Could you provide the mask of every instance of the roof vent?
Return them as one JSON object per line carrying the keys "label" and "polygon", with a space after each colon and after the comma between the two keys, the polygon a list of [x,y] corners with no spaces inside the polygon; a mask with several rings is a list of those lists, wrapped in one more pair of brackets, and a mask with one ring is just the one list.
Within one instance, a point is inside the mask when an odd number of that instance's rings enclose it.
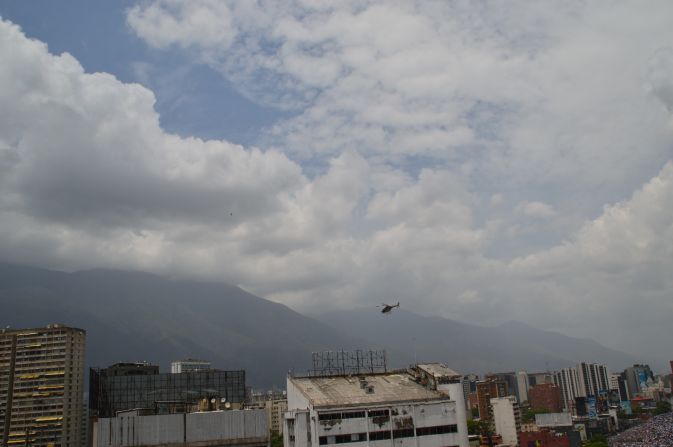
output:
{"label": "roof vent", "polygon": [[366,393],[369,394],[373,394],[374,392],[374,386],[372,385],[367,385],[366,388]]}

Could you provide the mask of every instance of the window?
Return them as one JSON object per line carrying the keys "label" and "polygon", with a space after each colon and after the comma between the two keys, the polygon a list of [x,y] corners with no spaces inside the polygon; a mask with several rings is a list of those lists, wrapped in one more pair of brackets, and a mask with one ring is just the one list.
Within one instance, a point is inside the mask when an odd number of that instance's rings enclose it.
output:
{"label": "window", "polygon": [[318,420],[322,421],[325,420],[335,420],[344,419],[361,418],[365,418],[365,411],[349,411],[351,412],[335,413],[320,413],[318,416]]}
{"label": "window", "polygon": [[319,421],[341,419],[341,413],[319,413],[318,418]]}
{"label": "window", "polygon": [[343,419],[360,418],[364,418],[365,416],[365,412],[363,411],[354,411],[350,412],[344,412],[342,413],[342,417]]}
{"label": "window", "polygon": [[368,412],[368,416],[372,418],[375,417],[387,416],[390,414],[389,413],[388,409],[385,409],[381,410],[371,410]]}
{"label": "window", "polygon": [[391,438],[391,432],[388,430],[384,430],[382,431],[370,432],[369,435],[369,440],[372,441],[383,440],[387,440]]}
{"label": "window", "polygon": [[403,429],[393,430],[393,439],[404,438],[410,437],[414,437],[414,430],[413,428],[409,428],[407,429]]}
{"label": "window", "polygon": [[446,425],[427,427],[416,428],[416,436],[424,436],[441,434],[452,433],[457,433],[457,425],[453,424],[451,425]]}
{"label": "window", "polygon": [[319,439],[319,445],[323,445],[340,444],[356,442],[363,442],[367,440],[367,433],[352,433],[354,434],[349,434],[326,436],[321,436]]}

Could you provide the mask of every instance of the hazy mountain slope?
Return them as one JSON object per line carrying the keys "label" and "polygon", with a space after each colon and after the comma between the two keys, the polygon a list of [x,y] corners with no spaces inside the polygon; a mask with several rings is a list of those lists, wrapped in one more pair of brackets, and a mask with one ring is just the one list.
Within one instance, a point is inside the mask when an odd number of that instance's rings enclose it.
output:
{"label": "hazy mountain slope", "polygon": [[388,352],[388,363],[391,367],[404,366],[415,361],[443,361],[462,372],[483,372],[521,369],[536,370],[569,366],[581,360],[604,362],[615,368],[622,368],[634,360],[629,355],[608,349],[594,342],[539,330],[514,322],[491,328],[477,326],[435,317],[423,317],[400,309],[384,316],[375,308],[325,314],[314,319],[301,315],[282,305],[268,301],[226,284],[172,280],[145,273],[99,270],[65,273],[0,264],[0,326],[26,327],[58,322],[87,329],[87,364],[103,367],[118,361],[146,360],[160,364],[165,372],[171,360],[187,357],[210,359],[214,366],[225,369],[246,368],[249,386],[284,385],[285,374],[290,368],[301,372],[310,366],[311,352],[330,349],[385,348]]}
{"label": "hazy mountain slope", "polygon": [[389,315],[382,315],[374,310],[365,310],[328,313],[314,317],[353,336],[371,340],[375,344],[400,355],[397,363],[412,363],[415,357],[418,361],[443,361],[462,372],[493,372],[515,370],[544,370],[571,366],[579,361],[593,361],[606,363],[614,369],[623,368],[635,360],[630,355],[606,348],[593,341],[569,337],[558,333],[542,331],[520,323],[512,322],[496,327],[483,327],[437,317],[423,317],[404,310],[395,311]]}
{"label": "hazy mountain slope", "polygon": [[289,369],[303,370],[309,368],[311,351],[334,348],[353,348],[363,343],[342,335],[330,327],[299,314],[286,307],[249,294],[238,288],[223,284],[168,280],[151,274],[98,270],[69,274],[0,264],[0,325],[16,327],[42,325],[52,322],[59,322],[87,329],[87,364],[104,366],[117,361],[146,360],[159,363],[165,371],[169,361],[189,356],[210,359],[214,366],[227,369],[244,368],[248,373],[249,384],[256,386],[284,385],[284,377]]}

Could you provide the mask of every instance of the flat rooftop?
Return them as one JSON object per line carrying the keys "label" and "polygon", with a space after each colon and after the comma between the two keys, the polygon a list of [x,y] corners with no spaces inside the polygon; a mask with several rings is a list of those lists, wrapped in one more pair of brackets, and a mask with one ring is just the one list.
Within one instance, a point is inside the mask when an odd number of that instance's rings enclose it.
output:
{"label": "flat rooftop", "polygon": [[460,379],[462,375],[441,363],[428,363],[426,364],[418,364],[417,367],[422,370],[434,377],[444,377]]}
{"label": "flat rooftop", "polygon": [[[436,400],[449,400],[448,396],[440,392],[428,389],[415,382],[414,378],[405,371],[378,374],[353,376],[296,377],[290,378],[291,381],[315,407],[365,406],[395,402],[427,401]],[[362,388],[361,381],[365,381],[367,386]],[[372,387],[372,392],[368,392],[367,387]]]}

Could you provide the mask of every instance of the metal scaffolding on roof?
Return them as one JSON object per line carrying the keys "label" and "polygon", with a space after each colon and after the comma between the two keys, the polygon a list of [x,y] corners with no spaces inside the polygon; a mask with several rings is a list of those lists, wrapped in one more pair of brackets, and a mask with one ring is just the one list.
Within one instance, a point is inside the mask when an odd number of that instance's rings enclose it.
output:
{"label": "metal scaffolding on roof", "polygon": [[312,353],[312,369],[308,375],[315,376],[352,375],[383,373],[387,372],[386,356],[386,350],[353,350],[351,351],[340,350],[336,351],[324,351]]}

